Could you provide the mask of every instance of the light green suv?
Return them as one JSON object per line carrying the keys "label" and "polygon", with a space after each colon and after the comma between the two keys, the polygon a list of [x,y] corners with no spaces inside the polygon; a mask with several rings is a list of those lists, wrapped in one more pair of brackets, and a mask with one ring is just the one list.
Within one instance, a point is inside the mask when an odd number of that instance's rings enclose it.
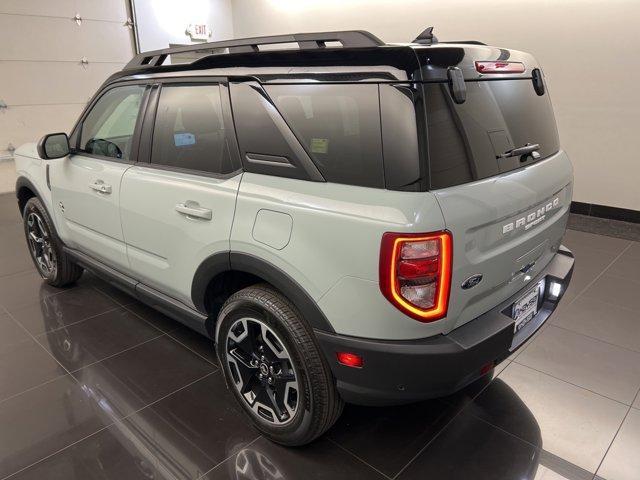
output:
{"label": "light green suv", "polygon": [[[308,443],[328,429],[340,415],[344,402],[372,405],[405,403],[452,393],[480,377],[513,352],[547,320],[565,291],[573,269],[573,255],[561,245],[572,195],[572,166],[560,147],[553,112],[542,71],[532,55],[476,42],[438,43],[429,28],[411,44],[389,45],[362,31],[311,33],[218,42],[143,53],[106,81],[85,109],[69,137],[63,133],[46,135],[38,144],[23,145],[16,153],[18,204],[24,220],[27,243],[39,272],[49,284],[60,287],[75,282],[85,268],[213,340],[228,386],[259,430],[276,442],[293,446]],[[264,44],[293,44],[300,48],[264,49]],[[187,63],[168,63],[172,56],[196,59]]]}

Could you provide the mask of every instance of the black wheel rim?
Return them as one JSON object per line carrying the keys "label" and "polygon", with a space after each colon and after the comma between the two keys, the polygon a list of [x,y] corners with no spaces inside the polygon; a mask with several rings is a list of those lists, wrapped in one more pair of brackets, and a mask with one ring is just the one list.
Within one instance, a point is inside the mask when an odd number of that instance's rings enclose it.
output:
{"label": "black wheel rim", "polygon": [[262,321],[254,318],[242,318],[235,321],[229,330],[226,341],[226,360],[232,382],[242,398],[256,416],[262,420],[277,425],[285,425],[293,420],[299,404],[299,389],[298,376],[290,355],[282,340],[275,331]]}
{"label": "black wheel rim", "polygon": [[35,212],[30,212],[27,217],[27,239],[31,253],[41,274],[48,277],[52,274],[56,267],[56,259],[52,244],[51,237],[42,219],[39,214]]}

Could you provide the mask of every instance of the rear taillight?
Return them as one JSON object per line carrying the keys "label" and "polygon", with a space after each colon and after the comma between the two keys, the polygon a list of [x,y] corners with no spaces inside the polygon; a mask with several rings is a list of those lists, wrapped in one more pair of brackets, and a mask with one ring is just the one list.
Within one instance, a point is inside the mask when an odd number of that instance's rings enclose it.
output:
{"label": "rear taillight", "polygon": [[525,65],[520,62],[492,61],[476,61],[475,64],[476,70],[480,73],[487,74],[494,73],[523,73],[525,70]]}
{"label": "rear taillight", "polygon": [[380,287],[385,297],[400,310],[417,320],[424,322],[430,322],[446,317],[450,289],[452,254],[452,237],[448,231],[425,234],[385,233],[382,238],[379,269]]}

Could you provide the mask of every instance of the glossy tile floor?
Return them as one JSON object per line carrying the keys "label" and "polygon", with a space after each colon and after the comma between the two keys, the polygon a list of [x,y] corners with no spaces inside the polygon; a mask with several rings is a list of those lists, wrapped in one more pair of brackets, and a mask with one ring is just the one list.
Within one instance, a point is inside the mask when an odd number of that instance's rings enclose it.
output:
{"label": "glossy tile floor", "polygon": [[28,257],[13,195],[0,195],[0,478],[21,479],[297,479],[585,479],[632,480],[640,476],[640,243],[568,230],[565,242],[578,257],[573,281],[557,313],[532,341],[489,375],[453,397],[393,408],[348,407],[336,426],[321,439],[306,448],[286,449],[268,442],[249,425],[226,390],[209,342],[87,274],[72,288],[58,291],[42,283]]}

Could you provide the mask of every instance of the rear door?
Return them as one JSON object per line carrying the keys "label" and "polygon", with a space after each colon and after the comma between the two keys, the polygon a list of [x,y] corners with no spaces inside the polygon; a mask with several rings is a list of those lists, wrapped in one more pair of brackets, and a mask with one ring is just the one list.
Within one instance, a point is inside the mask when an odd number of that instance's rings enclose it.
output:
{"label": "rear door", "polygon": [[202,261],[217,252],[229,250],[229,238],[241,176],[237,148],[232,126],[227,87],[221,83],[210,79],[205,81],[190,80],[190,83],[168,82],[154,87],[142,130],[140,157],[141,162],[126,171],[122,181],[121,216],[128,257],[134,276],[143,283],[187,304],[191,304],[191,285],[195,272]]}
{"label": "rear door", "polygon": [[87,112],[71,139],[75,151],[65,159],[51,162],[51,181],[53,202],[66,234],[65,240],[68,244],[120,270],[127,271],[128,265],[119,211],[121,180],[125,171],[135,163],[136,143],[139,113],[144,102],[146,91],[146,85],[128,84],[109,88],[97,99]]}
{"label": "rear door", "polygon": [[[423,85],[426,107],[431,188],[441,206],[447,228],[454,234],[454,264],[451,301],[449,309],[450,328],[454,328],[478,316],[520,291],[524,293],[536,287],[529,282],[546,266],[557,250],[565,230],[572,193],[572,167],[566,155],[560,149],[554,116],[548,92],[534,89],[533,70],[539,68],[532,56],[488,47],[465,47],[460,69],[464,73],[466,99],[455,99],[450,82],[434,82]],[[522,73],[501,74],[478,73],[474,60],[497,60],[501,57],[515,61],[524,67]],[[477,274],[482,275],[482,281],[472,288],[461,288],[465,280]],[[516,154],[519,147],[526,147],[524,154]]]}

